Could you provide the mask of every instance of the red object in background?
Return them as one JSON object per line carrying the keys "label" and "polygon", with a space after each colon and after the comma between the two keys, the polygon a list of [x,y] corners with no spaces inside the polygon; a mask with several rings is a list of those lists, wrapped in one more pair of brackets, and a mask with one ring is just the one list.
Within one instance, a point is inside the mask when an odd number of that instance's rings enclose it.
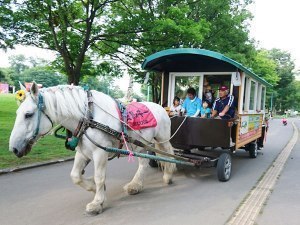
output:
{"label": "red object in background", "polygon": [[[25,87],[27,91],[30,91],[30,89],[32,85],[31,81],[29,84],[29,82],[25,82]],[[42,88],[44,86],[41,84],[37,84],[38,86],[38,88]]]}
{"label": "red object in background", "polygon": [[0,83],[0,94],[9,93],[9,85],[5,83]]}

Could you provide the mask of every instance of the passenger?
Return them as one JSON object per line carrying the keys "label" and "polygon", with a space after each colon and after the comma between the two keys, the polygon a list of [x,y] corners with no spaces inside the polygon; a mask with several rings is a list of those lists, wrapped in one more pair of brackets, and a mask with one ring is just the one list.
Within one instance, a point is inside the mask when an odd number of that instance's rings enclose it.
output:
{"label": "passenger", "polygon": [[210,101],[204,100],[202,104],[201,113],[201,118],[210,118],[211,116],[211,104],[208,102]]}
{"label": "passenger", "polygon": [[234,118],[235,114],[234,103],[233,105],[234,100],[234,96],[230,95],[229,92],[229,88],[226,86],[224,85],[219,88],[219,98],[216,99],[213,105],[212,109],[213,111],[211,116],[212,118],[219,117],[222,119],[229,119]]}
{"label": "passenger", "polygon": [[203,102],[205,100],[209,102],[211,104],[213,104],[214,100],[213,94],[212,90],[209,90],[205,92],[203,96]]}
{"label": "passenger", "polygon": [[187,92],[187,96],[183,103],[181,112],[184,113],[186,110],[186,115],[192,117],[196,117],[200,114],[202,106],[202,102],[201,99],[196,96],[196,90],[193,88],[188,88]]}
{"label": "passenger", "polygon": [[173,100],[173,103],[170,108],[169,116],[176,116],[180,115],[181,107],[180,102],[180,98],[176,96],[175,96]]}

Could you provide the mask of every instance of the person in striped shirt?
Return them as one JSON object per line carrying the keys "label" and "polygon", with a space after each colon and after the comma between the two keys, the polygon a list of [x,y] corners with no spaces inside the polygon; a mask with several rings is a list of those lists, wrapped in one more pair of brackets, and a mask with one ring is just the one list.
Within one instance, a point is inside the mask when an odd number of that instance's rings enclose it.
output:
{"label": "person in striped shirt", "polygon": [[212,109],[212,113],[211,118],[219,117],[222,119],[229,119],[234,118],[235,113],[234,104],[233,105],[234,100],[234,96],[229,94],[229,89],[227,86],[223,85],[219,87],[219,98],[216,99],[213,105]]}

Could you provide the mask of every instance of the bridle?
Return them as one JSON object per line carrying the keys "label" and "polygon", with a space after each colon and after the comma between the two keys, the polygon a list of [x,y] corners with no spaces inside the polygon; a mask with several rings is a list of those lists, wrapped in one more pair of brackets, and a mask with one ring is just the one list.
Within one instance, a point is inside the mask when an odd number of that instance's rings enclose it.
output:
{"label": "bridle", "polygon": [[35,140],[39,132],[40,126],[41,117],[42,113],[47,117],[51,124],[51,129],[46,133],[41,136],[44,136],[51,131],[53,127],[53,123],[49,116],[44,112],[45,107],[44,100],[44,99],[41,93],[38,94],[38,99],[37,106],[38,110],[37,125],[33,135],[30,139],[29,138],[30,142],[31,142]]}

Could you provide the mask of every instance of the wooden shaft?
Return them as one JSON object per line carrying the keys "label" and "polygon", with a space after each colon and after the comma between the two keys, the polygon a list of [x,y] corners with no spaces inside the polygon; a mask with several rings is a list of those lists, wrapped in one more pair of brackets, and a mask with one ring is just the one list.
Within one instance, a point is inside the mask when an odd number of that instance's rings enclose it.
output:
{"label": "wooden shaft", "polygon": [[142,147],[147,150],[150,151],[154,152],[161,155],[168,156],[173,158],[182,160],[188,162],[189,162],[189,159],[169,153],[162,151],[150,146],[145,144],[142,142],[134,139],[130,139],[129,141],[134,144],[140,147]]}

